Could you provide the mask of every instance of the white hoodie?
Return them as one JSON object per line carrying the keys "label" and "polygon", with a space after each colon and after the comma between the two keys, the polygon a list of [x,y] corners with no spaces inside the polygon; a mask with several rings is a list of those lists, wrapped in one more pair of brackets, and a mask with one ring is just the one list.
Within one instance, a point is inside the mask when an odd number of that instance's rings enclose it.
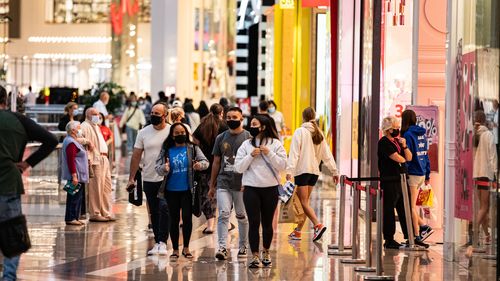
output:
{"label": "white hoodie", "polygon": [[302,174],[309,174],[320,175],[320,171],[319,167],[321,162],[327,167],[334,176],[338,176],[338,173],[335,160],[325,139],[318,145],[314,145],[312,137],[312,132],[314,132],[314,125],[309,122],[305,122],[302,126],[296,130],[293,136],[286,170],[288,174],[292,174],[294,177]]}
{"label": "white hoodie", "polygon": [[496,146],[494,140],[494,136],[492,132],[488,130],[488,128],[484,126],[480,126],[478,130],[478,134],[480,134],[479,141],[477,148],[475,148],[473,165],[473,178],[486,177],[493,181],[495,175],[497,171],[497,159]]}
{"label": "white hoodie", "polygon": [[[276,139],[272,139],[272,143],[264,144],[271,150],[267,156],[262,154],[254,157],[251,154],[255,148],[252,144],[251,139],[244,141],[238,150],[234,165],[235,171],[242,174],[242,186],[261,187],[270,187],[279,185],[278,179],[280,179],[280,172],[284,170],[286,166],[286,152],[281,142]],[[268,166],[265,161],[266,160],[273,169],[273,172]],[[258,141],[256,146],[259,146]]]}

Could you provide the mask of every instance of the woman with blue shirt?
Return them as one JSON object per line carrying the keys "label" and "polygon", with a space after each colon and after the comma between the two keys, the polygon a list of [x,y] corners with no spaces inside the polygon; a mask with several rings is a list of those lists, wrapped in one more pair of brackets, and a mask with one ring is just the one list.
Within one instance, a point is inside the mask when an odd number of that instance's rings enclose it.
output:
{"label": "woman with blue shirt", "polygon": [[426,133],[426,129],[416,125],[417,121],[416,114],[413,110],[405,110],[402,114],[402,125],[401,134],[406,140],[407,146],[413,155],[412,160],[406,163],[408,174],[408,182],[410,193],[412,220],[416,243],[422,246],[427,246],[427,244],[423,243],[434,231],[430,226],[426,225],[418,213],[416,203],[420,187],[429,183],[430,175],[430,163],[428,155],[428,145]]}
{"label": "woman with blue shirt", "polygon": [[191,259],[193,257],[189,250],[189,245],[192,229],[192,194],[194,183],[194,171],[200,171],[205,170],[209,167],[209,162],[202,152],[201,149],[190,142],[190,136],[186,125],[179,123],[175,123],[170,127],[170,132],[162,147],[160,154],[156,162],[156,170],[159,175],[165,176],[164,183],[160,188],[159,195],[160,200],[165,199],[168,207],[170,218],[170,225],[169,230],[174,253],[170,257],[175,260],[179,258],[179,230],[180,214],[182,209],[183,233],[183,248],[182,255],[186,258]]}

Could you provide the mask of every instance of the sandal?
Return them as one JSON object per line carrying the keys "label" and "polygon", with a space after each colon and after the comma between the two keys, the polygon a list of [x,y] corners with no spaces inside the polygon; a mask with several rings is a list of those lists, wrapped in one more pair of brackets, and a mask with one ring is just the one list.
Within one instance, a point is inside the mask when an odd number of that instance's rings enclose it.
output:
{"label": "sandal", "polygon": [[192,257],[194,256],[190,253],[186,253],[182,252],[182,254],[185,258],[190,259],[194,258]]}
{"label": "sandal", "polygon": [[170,255],[170,259],[173,260],[177,260],[179,257],[179,255],[175,253],[174,253]]}
{"label": "sandal", "polygon": [[201,232],[204,234],[212,234],[215,232],[213,231],[209,231],[207,227]]}

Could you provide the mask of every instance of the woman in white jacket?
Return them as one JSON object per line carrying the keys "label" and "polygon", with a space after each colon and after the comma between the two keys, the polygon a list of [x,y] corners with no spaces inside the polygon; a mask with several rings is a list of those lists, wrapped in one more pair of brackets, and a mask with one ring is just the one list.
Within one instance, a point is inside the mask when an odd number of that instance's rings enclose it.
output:
{"label": "woman in white jacket", "polygon": [[[294,175],[295,184],[297,189],[297,195],[303,208],[304,212],[314,225],[314,230],[313,241],[318,241],[326,230],[326,228],[318,219],[314,211],[309,204],[310,196],[319,177],[320,173],[320,166],[321,160],[334,176],[334,183],[338,183],[338,173],[335,161],[331,151],[323,135],[315,122],[316,114],[313,108],[309,107],[302,112],[303,122],[301,127],[296,130],[293,136],[287,166],[287,180],[291,180]],[[301,231],[305,223],[305,220],[299,223],[289,236],[293,240],[301,240]]]}
{"label": "woman in white jacket", "polygon": [[[473,173],[473,177],[476,181],[483,182],[490,182],[494,181],[497,170],[497,156],[493,133],[485,126],[486,122],[486,114],[481,110],[475,111],[474,138],[474,152]],[[491,238],[488,228],[489,198],[489,188],[483,184],[478,184],[480,207],[477,216],[478,225],[482,227],[488,243]]]}
{"label": "woman in white jacket", "polygon": [[[246,141],[241,145],[237,153],[234,166],[236,173],[243,173],[242,180],[242,184],[244,188],[243,198],[249,224],[249,242],[253,257],[249,265],[250,268],[256,268],[260,266],[261,262],[265,267],[269,267],[272,263],[269,251],[273,237],[273,221],[274,213],[278,203],[278,186],[280,183],[280,172],[285,170],[286,166],[286,152],[276,132],[273,128],[270,117],[262,115],[254,117],[251,121],[251,126],[249,131],[253,138]],[[262,259],[259,259],[259,248],[260,238],[259,230],[262,225],[263,246]]]}

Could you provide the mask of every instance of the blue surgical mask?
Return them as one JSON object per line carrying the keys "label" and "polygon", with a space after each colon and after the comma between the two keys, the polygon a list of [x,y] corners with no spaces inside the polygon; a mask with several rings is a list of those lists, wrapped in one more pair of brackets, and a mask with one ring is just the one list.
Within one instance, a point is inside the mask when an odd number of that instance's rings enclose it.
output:
{"label": "blue surgical mask", "polygon": [[271,114],[276,112],[276,108],[272,107],[273,108],[269,108],[268,111],[270,114]]}

